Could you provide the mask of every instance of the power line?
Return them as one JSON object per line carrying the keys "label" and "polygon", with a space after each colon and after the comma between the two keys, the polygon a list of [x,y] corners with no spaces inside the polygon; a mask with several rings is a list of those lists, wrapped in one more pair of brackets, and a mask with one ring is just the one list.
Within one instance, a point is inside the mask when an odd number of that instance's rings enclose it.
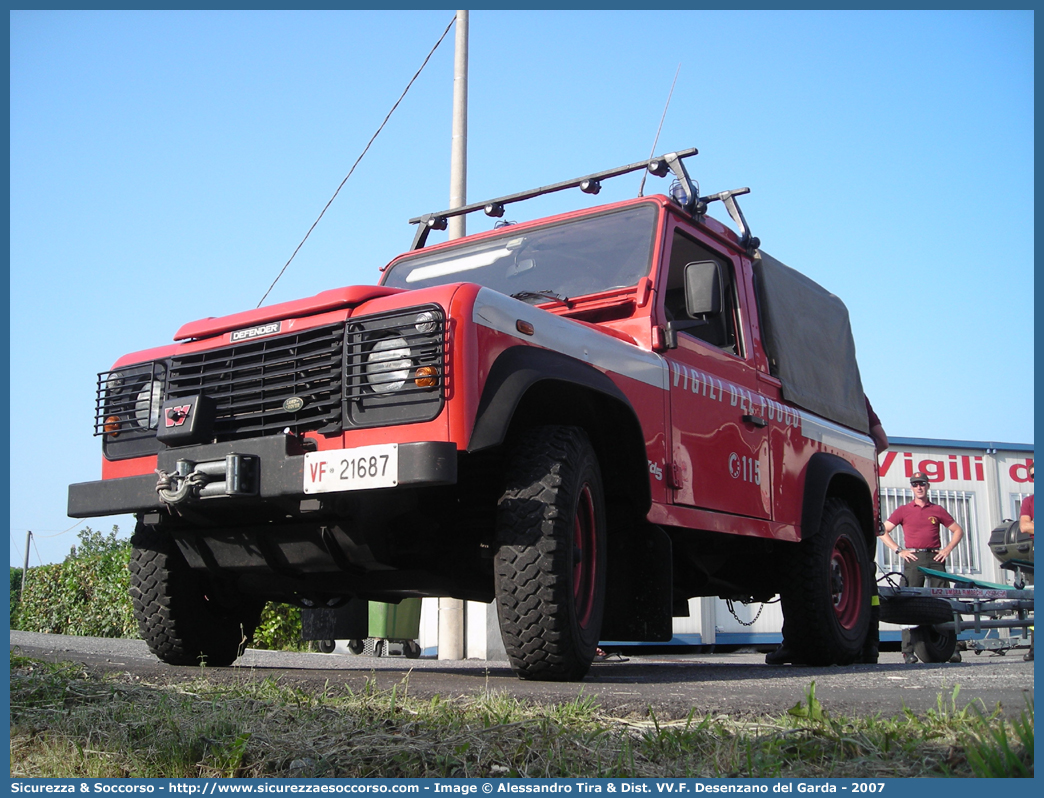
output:
{"label": "power line", "polygon": [[[36,552],[39,564],[43,566],[43,560],[41,555],[36,544],[36,536],[31,534],[30,538],[32,549]],[[28,562],[28,556],[25,561]]]}
{"label": "power line", "polygon": [[444,39],[453,25],[456,17],[454,16],[420,67],[411,79],[397,101],[396,101],[351,168],[346,176],[309,229],[271,285],[259,302],[256,307],[260,307],[321,219],[368,150],[374,141],[381,132],[394,112],[423,70],[432,56]]}
{"label": "power line", "polygon": [[[28,533],[29,537],[26,544],[31,543],[32,550],[36,551],[38,561],[40,565],[44,564],[43,559],[36,544],[37,539],[51,539],[59,537],[69,532],[84,523],[83,521],[78,521],[63,531],[47,535],[43,535],[27,530],[20,530],[10,529],[11,534],[24,531]],[[23,553],[17,545],[12,536],[11,541],[12,547],[21,558]],[[28,564],[29,552],[28,546],[24,553],[24,560]]]}
{"label": "power line", "polygon": [[34,538],[47,539],[58,537],[68,533],[85,522],[78,521],[66,529],[49,535],[42,535],[34,532]]}
{"label": "power line", "polygon": [[23,563],[23,568],[27,570],[29,566],[29,555],[31,550],[36,550],[39,563],[43,566],[43,561],[36,544],[36,535],[30,530],[26,530],[26,547],[24,551],[16,543],[12,537],[11,541],[11,546],[14,551],[18,555],[19,561]]}

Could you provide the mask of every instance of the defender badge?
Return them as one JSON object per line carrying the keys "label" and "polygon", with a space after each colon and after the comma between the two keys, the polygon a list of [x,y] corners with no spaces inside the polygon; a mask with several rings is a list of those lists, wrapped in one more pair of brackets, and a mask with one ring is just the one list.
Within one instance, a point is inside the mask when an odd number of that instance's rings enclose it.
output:
{"label": "defender badge", "polygon": [[282,328],[282,322],[278,321],[259,325],[249,328],[233,331],[230,335],[230,343],[236,343],[242,341],[275,334],[281,332]]}

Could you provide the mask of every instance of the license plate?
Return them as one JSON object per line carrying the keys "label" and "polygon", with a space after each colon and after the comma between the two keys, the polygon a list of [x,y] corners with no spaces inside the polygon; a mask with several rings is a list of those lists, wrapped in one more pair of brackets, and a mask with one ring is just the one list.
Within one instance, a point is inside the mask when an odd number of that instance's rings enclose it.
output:
{"label": "license plate", "polygon": [[397,486],[398,462],[397,444],[383,444],[346,449],[305,453],[304,472],[304,494],[326,493],[392,487]]}

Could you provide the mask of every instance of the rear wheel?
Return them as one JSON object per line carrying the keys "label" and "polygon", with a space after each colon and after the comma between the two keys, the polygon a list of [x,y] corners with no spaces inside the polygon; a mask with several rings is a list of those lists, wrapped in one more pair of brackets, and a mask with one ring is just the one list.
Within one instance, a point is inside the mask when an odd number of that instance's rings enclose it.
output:
{"label": "rear wheel", "polygon": [[334,652],[336,648],[336,642],[330,638],[326,640],[321,640],[317,641],[318,650],[322,653],[330,654]]}
{"label": "rear wheel", "polygon": [[922,625],[910,630],[910,637],[914,648],[914,652],[921,661],[935,663],[948,662],[955,653],[957,644],[957,633],[952,630],[939,631],[932,625]]}
{"label": "rear wheel", "polygon": [[172,537],[151,527],[139,523],[133,536],[130,566],[130,595],[141,635],[153,653],[162,661],[174,665],[197,665],[226,666],[235,661],[249,643],[259,621],[263,602],[239,596],[191,570]]}
{"label": "rear wheel", "polygon": [[794,556],[791,587],[782,595],[789,644],[795,647],[808,664],[850,664],[860,655],[870,626],[871,604],[871,564],[861,526],[847,503],[838,499],[828,499],[824,507],[820,530],[814,537],[799,544]]}
{"label": "rear wheel", "polygon": [[350,639],[347,644],[347,649],[354,655],[361,655],[365,649],[365,641],[360,639]]}
{"label": "rear wheel", "polygon": [[530,430],[516,445],[507,469],[505,489],[498,505],[497,525],[498,547],[494,562],[497,606],[501,632],[511,665],[520,678],[553,681],[581,680],[588,671],[597,649],[604,610],[606,555],[606,525],[604,495],[597,457],[585,433],[577,427],[551,426]]}

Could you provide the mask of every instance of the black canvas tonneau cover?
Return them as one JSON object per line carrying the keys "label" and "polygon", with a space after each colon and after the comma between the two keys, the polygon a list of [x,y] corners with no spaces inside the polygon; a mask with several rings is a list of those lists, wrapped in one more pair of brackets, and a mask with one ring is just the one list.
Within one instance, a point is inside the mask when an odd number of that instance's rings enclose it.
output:
{"label": "black canvas tonneau cover", "polygon": [[869,430],[867,411],[847,309],[840,299],[809,278],[759,250],[753,261],[762,337],[770,362],[771,373],[781,380],[783,396],[787,401],[837,423],[865,433]]}

